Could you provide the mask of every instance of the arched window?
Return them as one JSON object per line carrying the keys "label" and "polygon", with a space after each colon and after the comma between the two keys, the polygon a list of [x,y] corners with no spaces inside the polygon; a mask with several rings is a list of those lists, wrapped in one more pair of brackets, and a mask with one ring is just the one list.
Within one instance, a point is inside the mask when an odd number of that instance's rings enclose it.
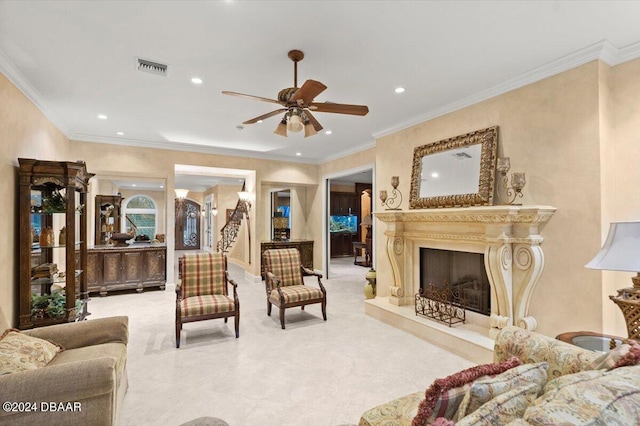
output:
{"label": "arched window", "polygon": [[124,212],[122,219],[122,228],[128,231],[135,229],[136,236],[141,235],[145,235],[151,239],[155,238],[157,226],[157,207],[153,199],[145,195],[135,195],[126,200],[125,199]]}

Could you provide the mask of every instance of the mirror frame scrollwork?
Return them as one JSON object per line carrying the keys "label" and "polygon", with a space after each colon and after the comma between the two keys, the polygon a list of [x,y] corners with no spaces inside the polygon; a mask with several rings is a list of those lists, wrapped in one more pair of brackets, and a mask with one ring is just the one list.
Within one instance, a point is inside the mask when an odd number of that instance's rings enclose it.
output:
{"label": "mirror frame scrollwork", "polygon": [[[477,206],[493,204],[494,185],[497,155],[498,125],[417,147],[414,150],[409,206],[410,209]],[[478,184],[478,192],[474,193],[450,195],[443,195],[431,197],[420,197],[420,186],[422,167],[422,160],[424,156],[469,146],[481,143],[480,173]]]}

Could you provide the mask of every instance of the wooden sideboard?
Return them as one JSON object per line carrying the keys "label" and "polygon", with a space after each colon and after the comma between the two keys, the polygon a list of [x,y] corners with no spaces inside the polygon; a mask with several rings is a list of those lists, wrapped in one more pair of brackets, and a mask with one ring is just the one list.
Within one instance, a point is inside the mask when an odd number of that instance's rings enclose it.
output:
{"label": "wooden sideboard", "polygon": [[87,277],[89,294],[100,292],[100,296],[106,296],[109,291],[134,289],[141,293],[145,287],[159,287],[164,290],[166,282],[166,246],[153,244],[133,244],[127,247],[97,246],[88,250],[87,259]]}
{"label": "wooden sideboard", "polygon": [[305,267],[313,270],[313,247],[314,241],[306,240],[292,240],[290,241],[265,241],[261,242],[261,253],[260,257],[261,261],[261,273],[263,280],[265,277],[265,270],[263,258],[263,255],[266,250],[271,249],[298,248],[301,256],[301,262]]}

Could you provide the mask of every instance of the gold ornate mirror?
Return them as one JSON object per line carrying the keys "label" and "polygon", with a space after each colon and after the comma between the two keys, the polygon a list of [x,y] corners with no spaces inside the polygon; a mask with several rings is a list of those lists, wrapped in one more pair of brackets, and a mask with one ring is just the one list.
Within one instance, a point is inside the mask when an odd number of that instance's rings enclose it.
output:
{"label": "gold ornate mirror", "polygon": [[410,209],[493,205],[493,199],[498,130],[498,125],[484,129],[414,148],[414,154],[409,205]]}

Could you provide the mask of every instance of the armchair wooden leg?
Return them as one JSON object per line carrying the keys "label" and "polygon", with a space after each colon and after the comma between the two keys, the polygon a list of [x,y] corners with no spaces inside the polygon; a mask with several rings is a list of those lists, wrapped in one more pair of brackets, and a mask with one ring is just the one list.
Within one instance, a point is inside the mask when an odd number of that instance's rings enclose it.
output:
{"label": "armchair wooden leg", "polygon": [[267,315],[270,316],[271,314],[272,305],[270,301],[268,299],[267,302]]}
{"label": "armchair wooden leg", "polygon": [[224,320],[225,323],[229,322],[228,321],[228,317],[225,317]]}
{"label": "armchair wooden leg", "polygon": [[301,311],[302,309],[304,312],[305,307],[303,304],[301,307]]}
{"label": "armchair wooden leg", "polygon": [[321,304],[322,312],[324,321],[328,320],[327,319],[326,312],[326,298]]}
{"label": "armchair wooden leg", "polygon": [[182,327],[182,323],[177,320],[175,326],[176,344],[176,348],[179,348],[180,346],[180,332]]}
{"label": "armchair wooden leg", "polygon": [[279,313],[281,325],[282,329],[285,329],[285,309],[282,307],[280,307]]}
{"label": "armchair wooden leg", "polygon": [[240,317],[239,312],[236,312],[234,319],[235,327],[235,333],[237,339],[239,336],[239,325]]}

